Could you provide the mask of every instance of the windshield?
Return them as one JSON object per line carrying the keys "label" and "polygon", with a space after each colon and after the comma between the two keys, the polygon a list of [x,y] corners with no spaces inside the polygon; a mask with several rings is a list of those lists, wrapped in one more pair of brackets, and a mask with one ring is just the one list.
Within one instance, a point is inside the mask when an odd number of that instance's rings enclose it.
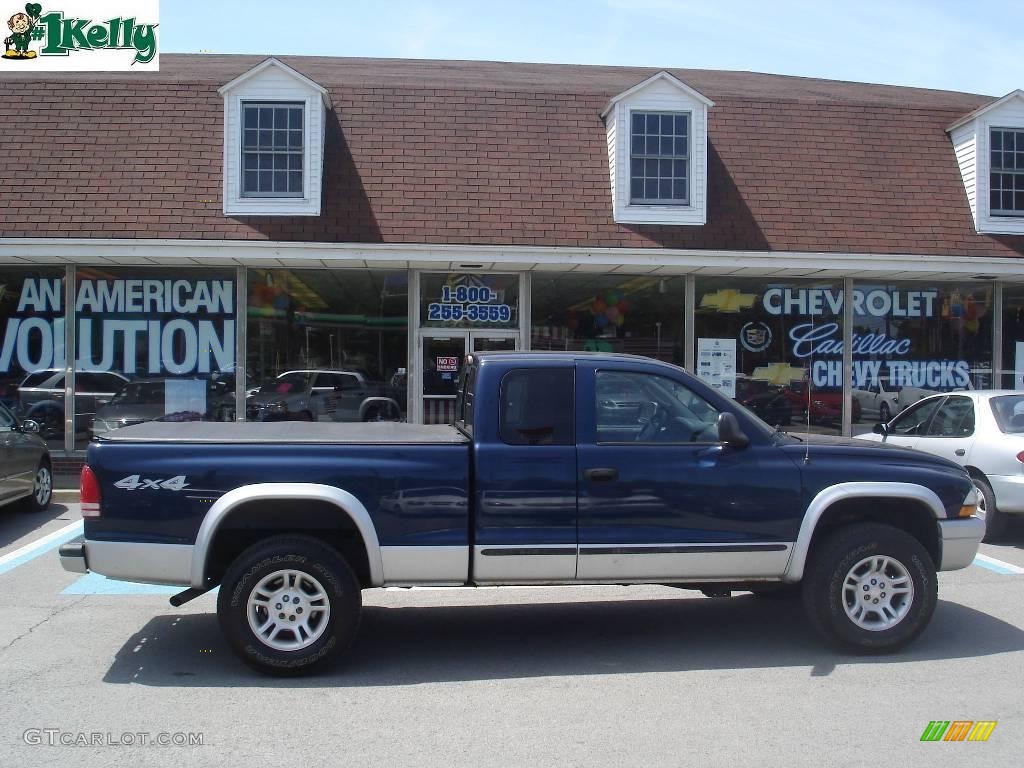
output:
{"label": "windshield", "polygon": [[1007,434],[1024,434],[1024,392],[1020,395],[1009,395],[994,397],[989,401],[992,411],[1000,430]]}
{"label": "windshield", "polygon": [[159,381],[155,382],[135,382],[127,384],[112,398],[111,403],[115,405],[131,405],[160,404],[164,402],[164,382]]}
{"label": "windshield", "polygon": [[310,385],[311,374],[307,372],[293,372],[282,375],[276,379],[266,383],[260,388],[260,392],[266,394],[284,394],[308,390]]}

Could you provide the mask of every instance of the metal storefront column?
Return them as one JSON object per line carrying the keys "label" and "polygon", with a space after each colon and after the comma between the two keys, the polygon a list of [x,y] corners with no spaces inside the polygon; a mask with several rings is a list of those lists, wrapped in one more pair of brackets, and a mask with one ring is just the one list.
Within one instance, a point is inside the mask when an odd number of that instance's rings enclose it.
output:
{"label": "metal storefront column", "polygon": [[684,368],[695,376],[695,275],[689,274],[685,276],[684,287]]}
{"label": "metal storefront column", "polygon": [[852,433],[852,382],[853,360],[852,342],[853,334],[853,300],[854,280],[850,276],[843,279],[843,327],[842,360],[843,379],[842,394],[842,435],[849,437]]}
{"label": "metal storefront column", "polygon": [[236,404],[235,421],[244,421],[246,417],[246,371],[248,312],[247,268],[239,265],[236,269],[236,337],[235,360],[235,378],[236,382],[235,393]]}
{"label": "metal storefront column", "polygon": [[75,427],[75,409],[74,386],[75,382],[76,334],[77,327],[76,322],[75,300],[76,288],[76,266],[72,264],[66,267],[65,278],[64,302],[65,310],[65,376],[64,411],[65,415],[64,432],[64,453],[72,453],[75,449],[76,432]]}
{"label": "metal storefront column", "polygon": [[[988,384],[989,388],[1000,389],[1004,387],[1003,358],[1003,283],[996,281],[993,290],[992,325],[993,329],[992,338],[992,363],[993,375],[991,380]],[[1010,388],[1016,388],[1016,382],[1013,382]]]}

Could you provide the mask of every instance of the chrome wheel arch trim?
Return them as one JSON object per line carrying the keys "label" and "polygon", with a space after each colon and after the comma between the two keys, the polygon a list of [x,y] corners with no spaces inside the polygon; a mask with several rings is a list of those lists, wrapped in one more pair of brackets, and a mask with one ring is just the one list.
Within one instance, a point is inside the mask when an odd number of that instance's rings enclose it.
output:
{"label": "chrome wheel arch trim", "polygon": [[849,482],[836,484],[822,489],[809,504],[804,514],[796,541],[783,578],[787,582],[799,582],[802,578],[813,534],[821,518],[832,505],[845,499],[875,497],[898,498],[922,502],[931,510],[937,521],[945,518],[946,514],[944,506],[935,492],[928,488],[917,484],[894,482]]}
{"label": "chrome wheel arch trim", "polygon": [[366,546],[371,585],[380,587],[383,583],[383,566],[380,546],[374,525],[366,508],[354,495],[337,487],[311,483],[264,483],[242,486],[226,493],[215,502],[205,516],[199,530],[193,550],[190,579],[192,587],[199,588],[204,586],[209,550],[219,527],[226,517],[237,507],[253,501],[317,501],[332,504],[350,519],[360,532]]}

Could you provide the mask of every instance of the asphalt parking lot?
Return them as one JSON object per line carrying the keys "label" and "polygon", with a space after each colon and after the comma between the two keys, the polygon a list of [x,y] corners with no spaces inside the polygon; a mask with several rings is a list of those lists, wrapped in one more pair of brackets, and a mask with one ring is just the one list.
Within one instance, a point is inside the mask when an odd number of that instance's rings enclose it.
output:
{"label": "asphalt parking lot", "polygon": [[[170,588],[127,585],[61,571],[54,543],[76,534],[77,507],[57,505],[38,516],[0,509],[0,667],[4,706],[0,708],[0,766],[167,765],[173,761],[236,767],[253,759],[291,765],[593,766],[598,765],[1019,765],[1024,727],[1024,525],[1002,546],[983,545],[984,558],[966,570],[940,575],[940,603],[930,629],[913,646],[894,656],[865,658],[842,656],[818,644],[797,605],[744,595],[714,599],[665,587],[368,590],[360,635],[347,662],[324,676],[287,681],[257,676],[233,657],[219,634],[210,594],[175,610],[167,602]],[[999,722],[986,743],[919,741],[931,720],[993,720]],[[186,743],[196,733],[203,744]]]}

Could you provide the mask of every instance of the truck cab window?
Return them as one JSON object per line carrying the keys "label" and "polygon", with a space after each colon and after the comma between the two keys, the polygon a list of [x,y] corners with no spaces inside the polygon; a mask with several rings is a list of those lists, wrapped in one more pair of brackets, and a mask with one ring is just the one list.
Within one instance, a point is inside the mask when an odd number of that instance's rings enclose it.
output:
{"label": "truck cab window", "polygon": [[500,393],[500,436],[503,442],[512,445],[573,445],[574,373],[571,368],[533,368],[509,371],[502,379]]}
{"label": "truck cab window", "polygon": [[664,376],[637,372],[613,371],[599,371],[595,374],[597,442],[602,443],[636,442],[641,443],[663,443],[718,442],[717,426],[718,410],[685,386]]}

